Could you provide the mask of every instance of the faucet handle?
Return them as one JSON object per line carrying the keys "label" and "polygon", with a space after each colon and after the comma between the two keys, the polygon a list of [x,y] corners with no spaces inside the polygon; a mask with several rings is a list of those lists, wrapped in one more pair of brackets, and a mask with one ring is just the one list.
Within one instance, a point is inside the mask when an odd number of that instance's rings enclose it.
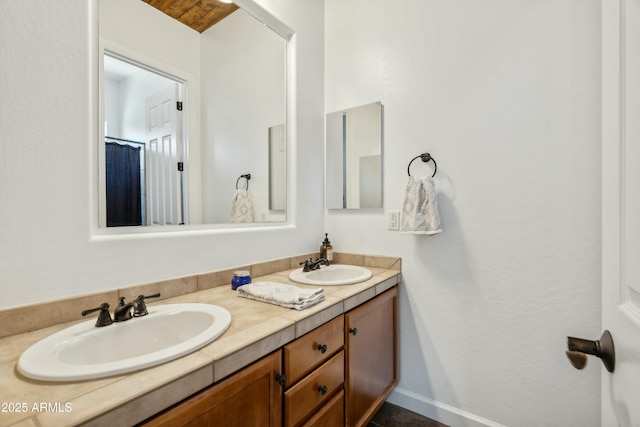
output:
{"label": "faucet handle", "polygon": [[161,293],[157,293],[145,296],[140,294],[133,303],[134,305],[134,310],[133,317],[139,317],[147,315],[148,313],[144,300],[150,298],[155,298],[160,297]]}
{"label": "faucet handle", "polygon": [[311,256],[309,259],[299,263],[299,265],[303,265],[303,272],[307,272],[311,271],[310,267],[313,262],[313,258]]}
{"label": "faucet handle", "polygon": [[145,296],[141,295],[138,296],[138,299],[140,299],[140,298],[144,300],[145,299],[152,298],[156,298],[161,296],[161,294],[159,292],[157,293]]}
{"label": "faucet handle", "polygon": [[100,310],[100,313],[97,319],[95,327],[100,327],[107,326],[113,323],[113,320],[109,312],[109,304],[104,301],[99,307],[82,311],[82,316],[85,316],[94,312]]}

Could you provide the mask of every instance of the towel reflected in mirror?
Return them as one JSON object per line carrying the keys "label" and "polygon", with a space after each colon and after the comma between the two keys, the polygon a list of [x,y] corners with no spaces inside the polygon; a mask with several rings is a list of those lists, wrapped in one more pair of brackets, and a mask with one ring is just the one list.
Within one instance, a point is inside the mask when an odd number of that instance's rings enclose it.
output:
{"label": "towel reflected in mirror", "polygon": [[253,209],[250,195],[247,189],[238,189],[235,193],[232,202],[230,214],[230,219],[231,223],[250,223],[254,222],[253,217]]}

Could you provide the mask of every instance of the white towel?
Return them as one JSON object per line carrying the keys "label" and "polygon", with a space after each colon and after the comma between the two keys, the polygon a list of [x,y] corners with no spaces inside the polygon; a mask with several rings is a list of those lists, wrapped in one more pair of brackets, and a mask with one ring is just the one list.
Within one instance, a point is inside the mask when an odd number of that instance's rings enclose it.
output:
{"label": "white towel", "polygon": [[429,235],[441,233],[440,224],[440,218],[437,205],[437,198],[435,186],[431,176],[416,178],[410,176],[406,188],[405,199],[403,203],[400,223],[400,232],[404,234],[424,234]]}
{"label": "white towel", "polygon": [[230,221],[233,223],[253,223],[253,210],[250,195],[246,189],[240,189],[236,191],[232,201],[230,216]]}
{"label": "white towel", "polygon": [[325,299],[323,288],[317,288],[313,289],[307,288],[302,288],[291,285],[272,282],[256,282],[237,287],[238,296],[263,302],[274,304],[279,306],[301,310],[320,302]]}

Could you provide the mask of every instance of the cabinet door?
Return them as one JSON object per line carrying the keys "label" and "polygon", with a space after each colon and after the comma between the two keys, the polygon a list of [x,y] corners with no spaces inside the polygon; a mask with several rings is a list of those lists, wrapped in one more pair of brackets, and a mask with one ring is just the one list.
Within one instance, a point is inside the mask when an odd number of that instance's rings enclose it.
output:
{"label": "cabinet door", "polygon": [[187,426],[191,427],[208,426],[239,426],[245,427],[282,426],[282,388],[275,378],[281,371],[281,350],[278,350],[220,382],[200,392],[160,414],[142,424],[147,427],[166,426]]}
{"label": "cabinet door", "polygon": [[346,341],[346,370],[345,374],[346,402],[346,426],[364,426],[373,416],[397,382],[396,355],[396,314],[397,286],[379,296],[347,313],[345,319]]}

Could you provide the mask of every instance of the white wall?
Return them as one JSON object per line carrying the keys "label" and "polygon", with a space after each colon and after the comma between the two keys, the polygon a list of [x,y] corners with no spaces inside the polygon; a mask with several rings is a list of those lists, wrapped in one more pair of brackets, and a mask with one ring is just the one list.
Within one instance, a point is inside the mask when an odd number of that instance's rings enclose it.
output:
{"label": "white wall", "polygon": [[296,109],[290,128],[291,135],[300,145],[290,153],[295,181],[289,193],[297,200],[289,210],[294,223],[286,227],[269,227],[256,229],[154,233],[131,236],[101,236],[92,228],[97,222],[97,200],[91,178],[97,167],[91,156],[97,137],[89,125],[94,122],[97,134],[97,73],[91,74],[97,65],[97,6],[92,0],[64,0],[53,2],[45,0],[2,0],[0,6],[0,177],[0,309],[159,280],[303,253],[317,249],[322,233],[322,162],[306,162],[305,169],[295,170],[298,159],[322,159],[323,123],[323,80],[322,76],[323,4],[320,0],[305,1],[303,5],[291,0],[262,0],[257,2],[296,31],[294,38],[295,49],[291,70],[302,77],[290,93]]}
{"label": "white wall", "polygon": [[104,121],[106,122],[105,135],[110,136],[116,136],[121,135],[122,130],[121,121],[122,112],[121,89],[120,82],[105,76],[104,81],[104,92],[110,94],[108,97],[105,97],[104,108]]}
{"label": "white wall", "polygon": [[[399,255],[404,260],[400,307],[400,383],[389,400],[455,426],[495,425],[520,426],[599,426],[600,363],[593,359],[584,371],[573,370],[564,356],[567,335],[597,338],[600,334],[600,80],[599,2],[594,0],[429,0],[397,2],[389,0],[325,0],[325,111],[330,112],[379,100],[384,104],[384,212],[327,211],[326,228],[337,251]],[[431,237],[403,235],[386,230],[386,212],[400,209],[407,177],[406,168],[410,159],[423,152],[431,153],[439,165],[436,179],[444,233]],[[431,174],[432,166],[416,161],[411,168],[415,175]]]}

